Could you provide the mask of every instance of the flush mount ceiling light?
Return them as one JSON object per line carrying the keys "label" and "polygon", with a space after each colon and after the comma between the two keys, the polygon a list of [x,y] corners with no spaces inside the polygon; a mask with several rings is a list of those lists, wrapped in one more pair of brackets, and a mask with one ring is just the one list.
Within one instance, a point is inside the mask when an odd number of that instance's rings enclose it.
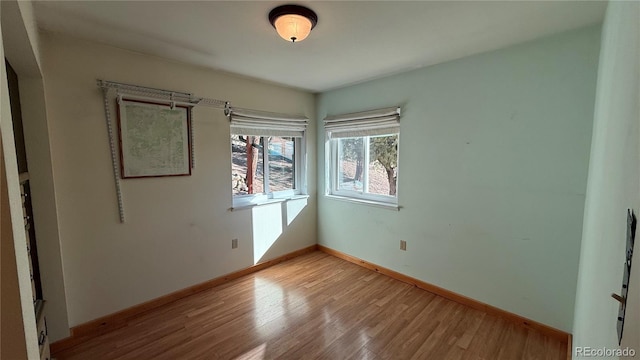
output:
{"label": "flush mount ceiling light", "polygon": [[305,7],[297,5],[284,5],[274,8],[269,14],[269,20],[281,37],[287,41],[294,42],[298,42],[304,40],[315,26],[317,23],[318,18],[315,12]]}

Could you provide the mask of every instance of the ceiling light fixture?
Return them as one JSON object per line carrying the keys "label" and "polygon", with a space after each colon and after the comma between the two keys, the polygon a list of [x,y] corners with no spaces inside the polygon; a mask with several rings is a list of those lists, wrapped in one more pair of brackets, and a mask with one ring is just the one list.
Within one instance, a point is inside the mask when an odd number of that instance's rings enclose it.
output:
{"label": "ceiling light fixture", "polygon": [[297,5],[284,5],[274,8],[269,14],[269,20],[281,37],[287,41],[298,42],[305,39],[316,25],[318,20],[316,13],[310,9]]}

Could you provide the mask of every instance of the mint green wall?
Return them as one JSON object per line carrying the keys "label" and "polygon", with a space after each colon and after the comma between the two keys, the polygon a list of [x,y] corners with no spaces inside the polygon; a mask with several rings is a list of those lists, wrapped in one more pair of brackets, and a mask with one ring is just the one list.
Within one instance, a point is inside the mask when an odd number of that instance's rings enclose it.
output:
{"label": "mint green wall", "polygon": [[[592,27],[328,92],[318,95],[318,120],[330,115],[397,105],[402,105],[399,186],[400,211],[343,202],[319,196],[319,244],[326,246],[566,331],[571,331],[591,137],[600,34],[600,27]],[[318,171],[320,180],[325,178],[324,133],[318,121]],[[399,251],[399,240],[407,240],[407,252]],[[317,188],[324,189],[324,181],[320,181]]]}
{"label": "mint green wall", "polygon": [[[640,205],[640,123],[640,24],[640,2],[609,2],[603,28],[597,90],[595,105],[592,146],[585,205],[583,234],[575,310],[574,333],[574,346],[599,348],[603,347],[614,348],[618,346],[616,326],[619,304],[608,295],[614,292],[620,294],[625,254],[626,222],[626,210],[631,207],[639,215]],[[640,353],[640,250],[636,240],[634,261],[630,280],[628,305],[622,347],[630,346]]]}

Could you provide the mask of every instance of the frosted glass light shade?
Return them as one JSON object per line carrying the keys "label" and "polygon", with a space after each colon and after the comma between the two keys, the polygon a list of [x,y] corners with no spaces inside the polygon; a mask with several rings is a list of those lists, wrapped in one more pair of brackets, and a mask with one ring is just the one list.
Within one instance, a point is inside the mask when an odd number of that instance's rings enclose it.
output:
{"label": "frosted glass light shade", "polygon": [[278,17],[275,21],[274,25],[278,34],[287,41],[296,42],[304,40],[309,34],[313,25],[310,20],[300,15],[289,14]]}
{"label": "frosted glass light shade", "polygon": [[287,41],[294,42],[298,42],[303,40],[308,36],[312,29],[316,26],[318,19],[317,15],[312,10],[302,6],[289,4],[276,7],[269,14],[269,20],[281,37]]}

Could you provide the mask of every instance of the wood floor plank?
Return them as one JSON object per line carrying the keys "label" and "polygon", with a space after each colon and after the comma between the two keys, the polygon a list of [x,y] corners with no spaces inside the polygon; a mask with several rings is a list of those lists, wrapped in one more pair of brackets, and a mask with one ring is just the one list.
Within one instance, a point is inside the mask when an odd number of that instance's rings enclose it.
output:
{"label": "wood floor plank", "polygon": [[[380,358],[373,352],[368,349],[368,348],[364,347],[359,351],[355,354],[350,357],[346,358],[348,360],[380,360]],[[331,359],[326,359],[329,360]]]}
{"label": "wood floor plank", "polygon": [[58,360],[89,359],[93,360],[196,359],[252,360],[281,359],[364,359],[377,360],[392,359],[485,360],[506,359],[510,360],[565,359],[566,344],[522,326],[465,306],[321,252],[313,252],[165,305],[135,317],[119,328],[89,340],[55,355]]}
{"label": "wood floor plank", "polygon": [[443,359],[446,355],[447,350],[452,346],[454,341],[449,341],[454,331],[460,322],[465,318],[465,311],[472,310],[460,304],[453,303],[453,306],[449,312],[441,312],[438,316],[438,325],[421,344],[419,348],[414,353],[411,359],[423,359],[430,356],[434,358]]}
{"label": "wood floor plank", "polygon": [[465,360],[476,360],[480,359],[485,360],[494,360],[497,356],[506,335],[507,328],[508,323],[504,320],[492,315],[486,315],[483,320],[479,328],[462,358]]}
{"label": "wood floor plank", "polygon": [[507,336],[502,344],[496,360],[508,360],[521,359],[523,355],[526,340],[527,336],[527,329],[524,328],[515,324],[508,324]]}
{"label": "wood floor plank", "polygon": [[546,357],[545,340],[539,332],[529,331],[524,346],[522,360],[544,360]]}

